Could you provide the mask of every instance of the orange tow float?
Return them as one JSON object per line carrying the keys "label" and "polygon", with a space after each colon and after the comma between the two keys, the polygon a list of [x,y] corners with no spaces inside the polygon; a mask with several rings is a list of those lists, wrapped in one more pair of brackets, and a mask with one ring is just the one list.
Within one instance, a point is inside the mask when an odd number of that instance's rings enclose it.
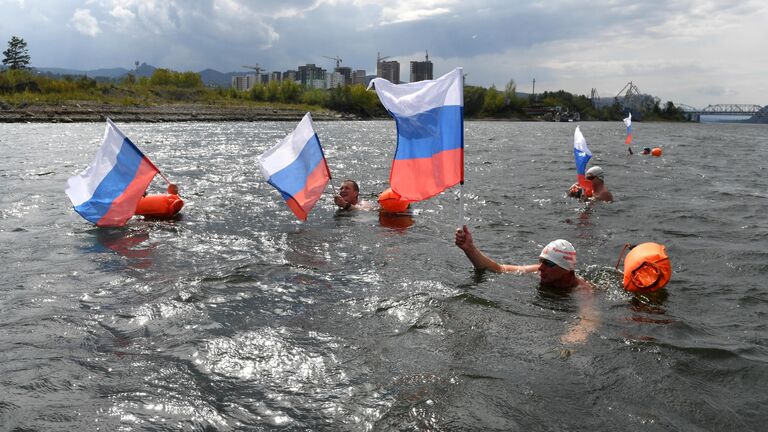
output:
{"label": "orange tow float", "polygon": [[390,188],[386,188],[379,196],[378,201],[381,207],[385,212],[394,213],[398,213],[406,211],[408,209],[410,202],[402,199],[400,195],[395,192]]}
{"label": "orange tow float", "polygon": [[624,259],[624,270],[623,285],[626,290],[631,292],[642,293],[654,292],[661,289],[669,282],[672,272],[670,261],[664,246],[656,243],[647,242],[634,246]]}
{"label": "orange tow float", "polygon": [[656,147],[651,150],[651,155],[656,157],[660,157],[662,154],[662,150],[660,147]]}
{"label": "orange tow float", "polygon": [[138,204],[135,214],[157,218],[170,218],[174,216],[183,208],[184,204],[183,200],[178,195],[178,189],[175,184],[168,185],[168,194],[149,195],[142,197]]}

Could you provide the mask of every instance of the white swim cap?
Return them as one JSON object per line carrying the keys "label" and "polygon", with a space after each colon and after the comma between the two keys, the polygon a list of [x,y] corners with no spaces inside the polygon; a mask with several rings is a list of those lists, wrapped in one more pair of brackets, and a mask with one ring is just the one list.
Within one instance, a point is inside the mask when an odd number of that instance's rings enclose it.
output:
{"label": "white swim cap", "polygon": [[593,175],[591,176],[597,177],[601,179],[604,179],[604,173],[603,169],[599,166],[594,166],[587,170],[585,175],[588,176]]}
{"label": "white swim cap", "polygon": [[539,257],[550,261],[562,268],[568,270],[575,270],[576,264],[576,252],[572,244],[566,240],[558,239],[549,243],[542,251]]}

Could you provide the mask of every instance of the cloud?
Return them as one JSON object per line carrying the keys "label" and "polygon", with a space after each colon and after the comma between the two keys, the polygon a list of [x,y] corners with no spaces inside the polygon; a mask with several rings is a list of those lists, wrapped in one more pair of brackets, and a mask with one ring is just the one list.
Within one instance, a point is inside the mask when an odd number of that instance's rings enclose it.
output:
{"label": "cloud", "polygon": [[70,22],[79,33],[89,36],[94,37],[101,32],[97,19],[92,16],[90,9],[76,9],[70,21]]}
{"label": "cloud", "polygon": [[[241,70],[240,65],[257,63],[267,70],[285,71],[310,62],[330,70],[335,64],[323,56],[340,56],[344,65],[374,73],[377,53],[401,62],[401,78],[408,79],[408,61],[422,59],[427,50],[438,74],[463,65],[473,85],[502,87],[511,78],[528,88],[535,77],[537,90],[564,90],[587,95],[594,86],[603,94],[614,94],[631,80],[644,91],[691,104],[702,104],[717,96],[743,102],[768,102],[768,90],[761,73],[768,69],[768,57],[759,55],[761,41],[768,39],[768,4],[763,0],[748,0],[726,3],[716,0],[648,0],[630,3],[613,0],[555,0],[513,3],[507,0],[263,0],[81,0],[65,2],[1,0],[0,29],[27,39],[36,64],[78,68],[123,66],[127,58],[177,70],[217,69],[223,71]],[[701,91],[718,87],[729,91]],[[80,5],[73,16],[72,2]]]}
{"label": "cloud", "polygon": [[119,21],[127,24],[134,21],[133,20],[137,17],[133,12],[126,8],[121,5],[115,5],[109,13],[109,14],[115,18]]}

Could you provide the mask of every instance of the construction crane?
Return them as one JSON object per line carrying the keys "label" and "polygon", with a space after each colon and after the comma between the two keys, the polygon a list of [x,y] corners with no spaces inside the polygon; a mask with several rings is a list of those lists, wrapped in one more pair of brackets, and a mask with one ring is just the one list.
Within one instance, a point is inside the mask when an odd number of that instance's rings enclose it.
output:
{"label": "construction crane", "polygon": [[255,66],[250,66],[244,65],[241,67],[248,69],[253,69],[256,73],[256,75],[260,76],[261,68],[257,63]]}
{"label": "construction crane", "polygon": [[382,57],[381,58],[380,53],[377,53],[377,65],[382,62],[382,61],[387,59],[391,57],[392,56],[388,56]]}
{"label": "construction crane", "polygon": [[323,56],[323,57],[328,59],[335,60],[336,62],[336,69],[338,69],[339,68],[341,63],[342,63],[342,59],[339,57],[338,56],[336,57]]}

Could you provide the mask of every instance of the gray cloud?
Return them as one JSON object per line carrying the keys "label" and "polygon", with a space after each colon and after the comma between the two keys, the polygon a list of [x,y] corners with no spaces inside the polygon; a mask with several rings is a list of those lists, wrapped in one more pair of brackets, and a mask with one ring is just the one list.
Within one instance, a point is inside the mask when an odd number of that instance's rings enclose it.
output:
{"label": "gray cloud", "polygon": [[[257,63],[270,70],[282,70],[313,62],[330,69],[334,62],[322,56],[341,56],[344,65],[374,72],[377,52],[401,61],[402,78],[407,79],[408,60],[421,59],[427,49],[438,73],[447,72],[455,66],[464,66],[472,83],[502,86],[512,77],[521,84],[537,79],[537,88],[587,93],[591,87],[605,88],[606,94],[632,80],[643,88],[672,93],[661,98],[684,99],[695,105],[695,99],[719,96],[699,89],[727,88],[734,97],[768,99],[768,95],[753,90],[766,88],[761,82],[768,62],[756,53],[767,36],[768,13],[762,1],[722,2],[711,0],[652,0],[641,2],[551,0],[547,2],[429,0],[421,2],[370,0],[266,0],[257,2],[236,0],[72,0],[59,2],[0,0],[4,13],[0,18],[0,37],[20,36],[28,41],[33,64],[84,69],[132,65],[134,60],[180,70],[199,70],[211,67],[222,71],[243,70],[240,65]],[[731,69],[755,71],[732,78]]]}

